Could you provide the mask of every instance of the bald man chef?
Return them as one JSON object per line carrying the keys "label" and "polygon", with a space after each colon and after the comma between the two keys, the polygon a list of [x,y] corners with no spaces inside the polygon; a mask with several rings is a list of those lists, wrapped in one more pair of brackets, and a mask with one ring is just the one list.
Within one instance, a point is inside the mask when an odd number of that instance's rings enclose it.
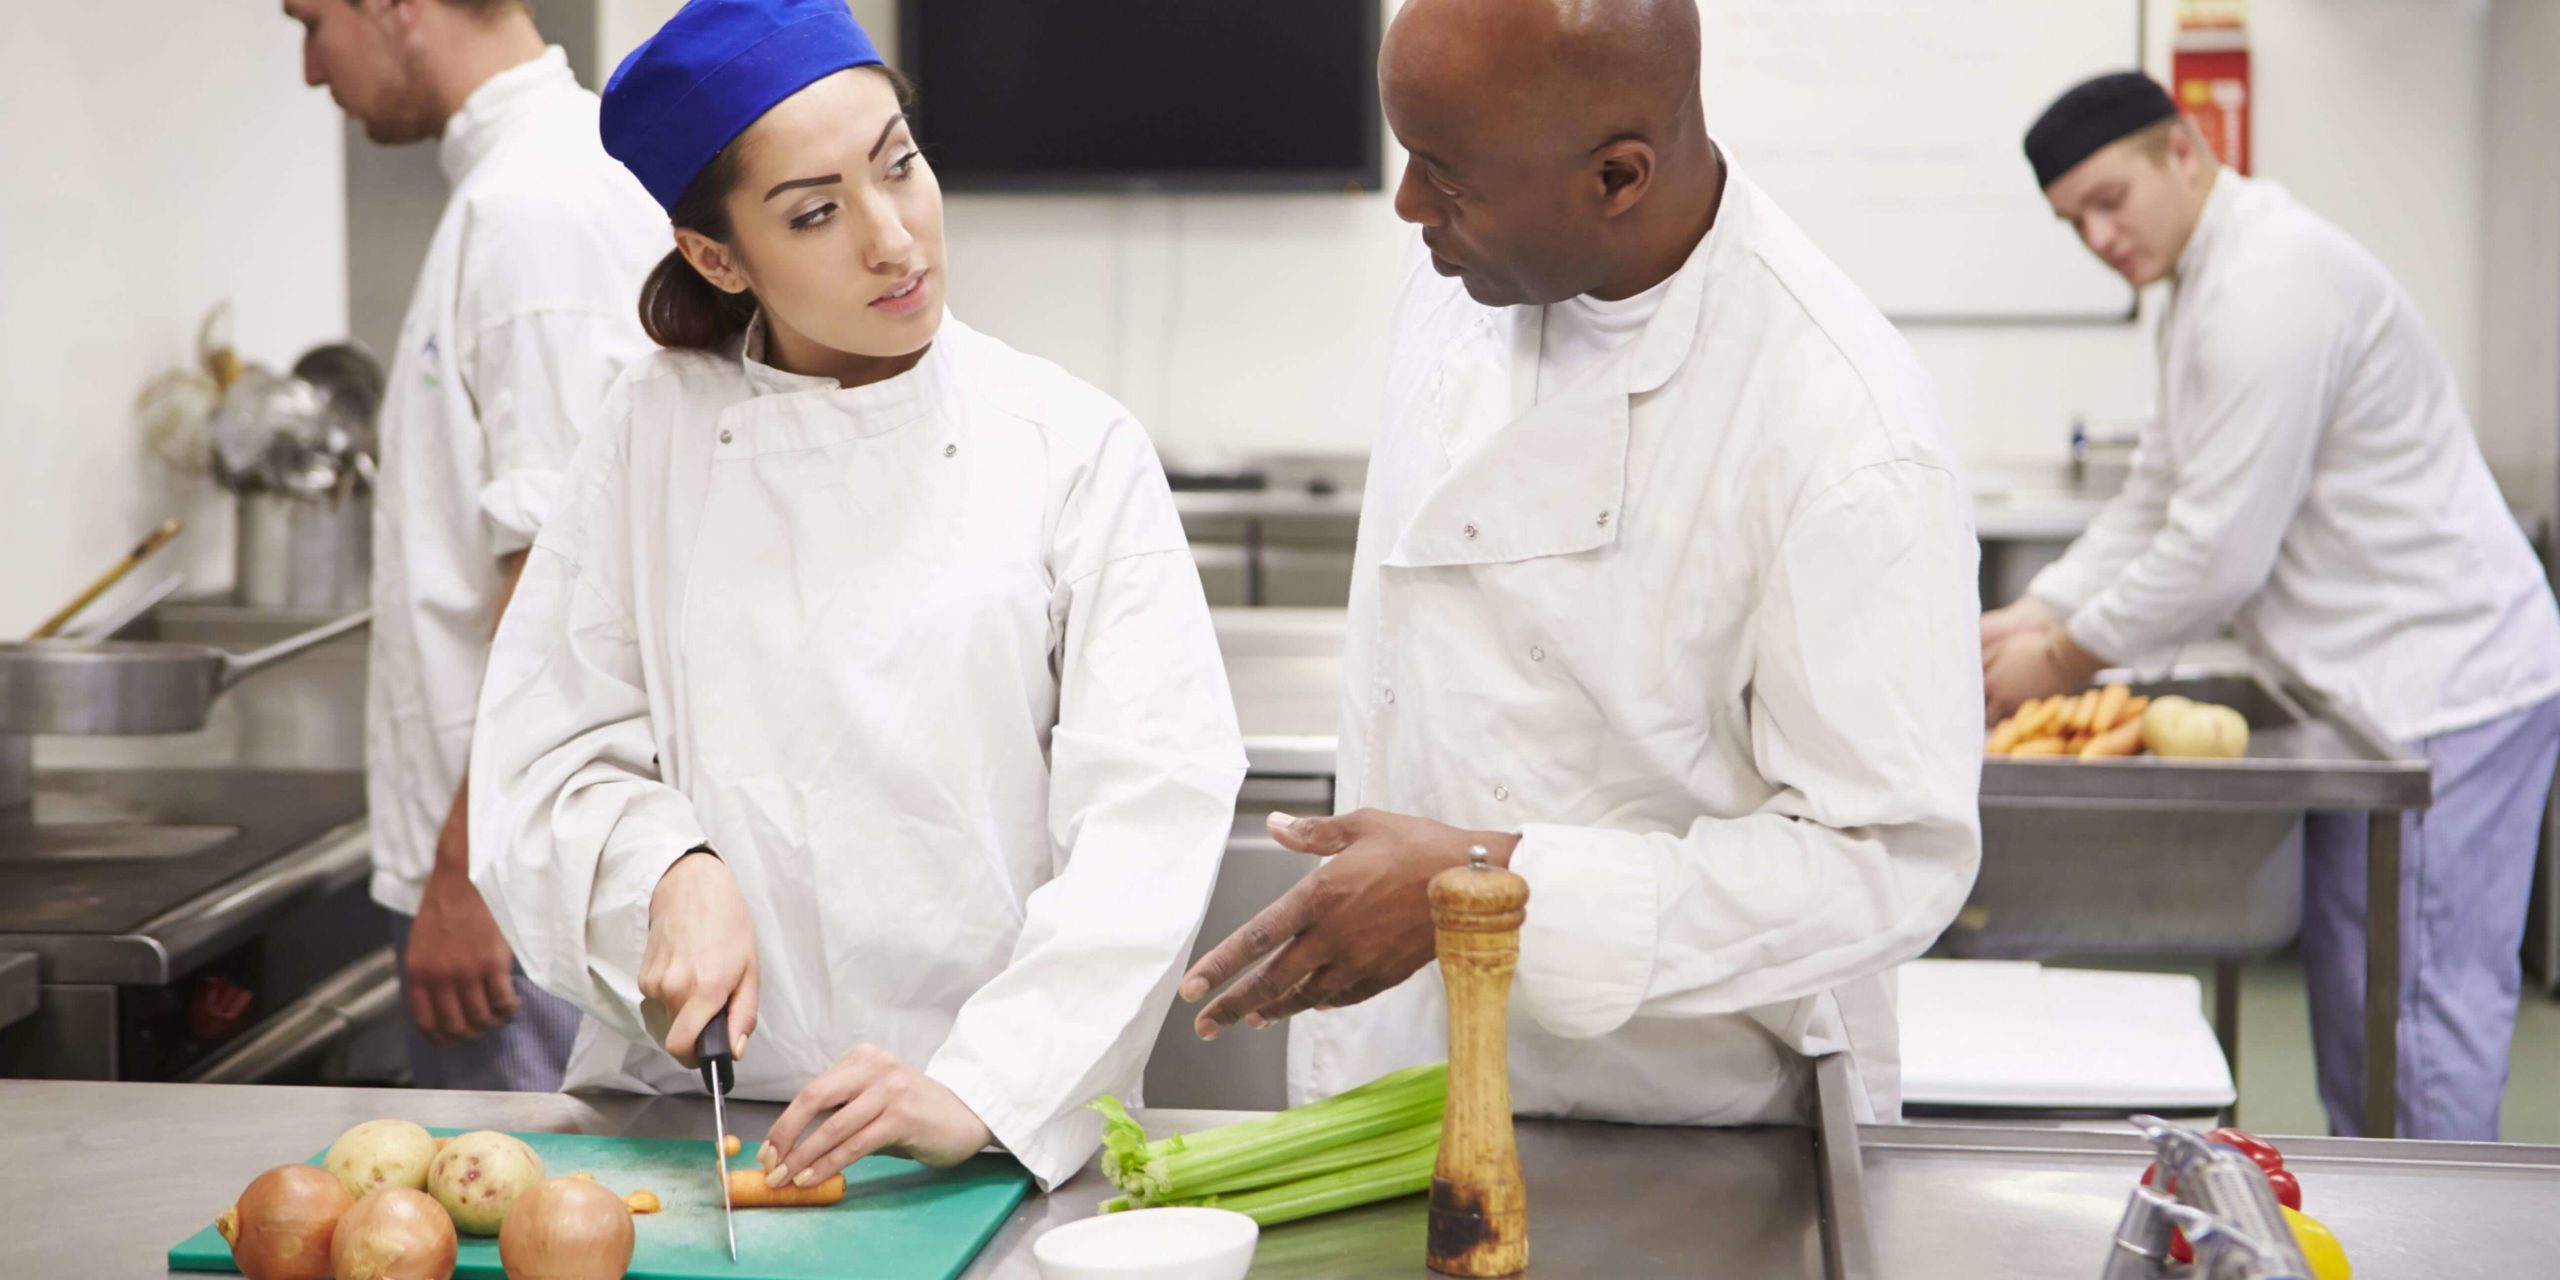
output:
{"label": "bald man chef", "polygon": [[1280,842],[1325,861],[1185,977],[1190,1000],[1241,974],[1198,1018],[1201,1035],[1302,1013],[1289,1033],[1292,1097],[1302,1101],[1447,1052],[1424,884],[1480,844],[1530,883],[1511,1052],[1514,1099],[1523,1112],[1667,1123],[1750,1123],[1794,1114],[1804,1054],[1847,1051],[1859,1073],[1861,1114],[1889,1119],[1900,1109],[1891,969],[1929,945],[1962,904],[1978,863],[1979,683],[1976,560],[1967,496],[1930,383],[1891,326],[1712,140],[1701,102],[1701,32],[1692,0],[1413,0],[1397,15],[1380,58],[1385,115],[1411,154],[1394,205],[1420,232],[1399,309],[1383,432],[1372,461],[1353,580],[1339,763],[1340,817],[1274,820]]}

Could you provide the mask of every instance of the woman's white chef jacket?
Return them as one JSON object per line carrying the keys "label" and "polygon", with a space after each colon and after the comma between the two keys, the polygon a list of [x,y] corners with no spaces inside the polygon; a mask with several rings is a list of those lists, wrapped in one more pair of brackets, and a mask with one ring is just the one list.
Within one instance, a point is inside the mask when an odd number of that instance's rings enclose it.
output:
{"label": "woman's white chef jacket", "polygon": [[1089,1098],[1134,1089],[1216,878],[1245,761],[1199,578],[1151,444],[1120,406],[1056,368],[948,319],[926,358],[909,374],[853,390],[734,357],[663,351],[625,376],[538,545],[496,642],[473,754],[473,875],[529,973],[594,1016],[573,1054],[566,1084],[679,1093],[701,1085],[646,1035],[636,988],[652,892],[670,863],[707,842],[736,876],[758,930],[761,1024],[737,1070],[740,1095],[782,1101],[859,1044],[886,1048],[953,1090],[1046,1186],[1080,1168],[1099,1140]]}

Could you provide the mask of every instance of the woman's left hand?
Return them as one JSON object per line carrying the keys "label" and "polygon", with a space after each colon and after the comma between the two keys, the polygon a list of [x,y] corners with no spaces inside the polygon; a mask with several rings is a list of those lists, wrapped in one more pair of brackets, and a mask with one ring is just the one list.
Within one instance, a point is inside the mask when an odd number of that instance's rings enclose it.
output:
{"label": "woman's left hand", "polygon": [[935,1167],[954,1166],[990,1145],[993,1134],[971,1109],[945,1086],[884,1050],[863,1045],[805,1086],[770,1130],[757,1156],[772,1184],[816,1185],[866,1155],[885,1152]]}

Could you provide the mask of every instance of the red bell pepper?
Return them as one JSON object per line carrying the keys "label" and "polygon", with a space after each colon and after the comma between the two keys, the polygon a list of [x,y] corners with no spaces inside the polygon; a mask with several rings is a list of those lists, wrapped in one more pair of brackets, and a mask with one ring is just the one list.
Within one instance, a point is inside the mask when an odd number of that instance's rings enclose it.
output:
{"label": "red bell pepper", "polygon": [[[2207,1135],[2208,1140],[2231,1148],[2250,1158],[2267,1176],[2271,1189],[2279,1203],[2298,1212],[2302,1209],[2302,1190],[2297,1176],[2284,1168],[2282,1156],[2275,1146],[2256,1136],[2235,1128],[2216,1128]],[[2193,1248],[2180,1230],[2173,1229],[2170,1245],[2171,1258],[2182,1265],[2194,1262]],[[2175,1195],[2175,1176],[2162,1177],[2156,1162],[2145,1169],[2141,1185],[2150,1186],[2159,1178],[2162,1194]]]}

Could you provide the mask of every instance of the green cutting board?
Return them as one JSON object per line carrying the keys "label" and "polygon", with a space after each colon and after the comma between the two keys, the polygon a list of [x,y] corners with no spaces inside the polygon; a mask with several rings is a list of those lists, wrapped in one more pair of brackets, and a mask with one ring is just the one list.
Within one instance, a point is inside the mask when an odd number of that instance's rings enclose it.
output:
{"label": "green cutting board", "polygon": [[[940,1171],[884,1155],[866,1158],[847,1170],[847,1198],[833,1207],[742,1210],[736,1214],[739,1262],[728,1261],[714,1154],[708,1141],[518,1133],[542,1157],[548,1177],[584,1171],[621,1196],[644,1188],[658,1194],[664,1211],[635,1217],[636,1247],[627,1276],[642,1280],[952,1280],[962,1272],[1029,1191],[1030,1176],[1008,1156],[981,1155],[955,1168]],[[169,1250],[168,1265],[176,1271],[235,1272],[228,1247],[210,1226]],[[504,1280],[495,1240],[464,1236],[455,1276],[461,1280]]]}

